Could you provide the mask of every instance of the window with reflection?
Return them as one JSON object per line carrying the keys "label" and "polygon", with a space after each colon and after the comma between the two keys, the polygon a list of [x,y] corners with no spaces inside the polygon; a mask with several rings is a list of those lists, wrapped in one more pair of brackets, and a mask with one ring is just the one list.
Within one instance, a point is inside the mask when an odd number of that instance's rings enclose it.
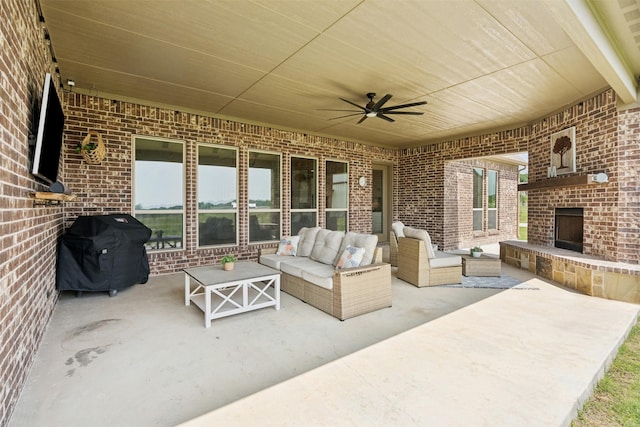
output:
{"label": "window with reflection", "polygon": [[184,167],[184,144],[180,141],[165,140],[148,137],[134,137],[134,216],[152,230],[152,235],[145,248],[150,251],[169,250],[183,247],[184,225],[185,176]]}
{"label": "window with reflection", "polygon": [[199,144],[198,149],[197,190],[198,212],[198,246],[205,246],[237,244],[237,235],[238,188],[237,181],[237,149]]}
{"label": "window with reflection", "polygon": [[348,165],[346,162],[332,161],[326,161],[326,177],[325,181],[326,195],[326,228],[331,230],[344,231],[346,232],[348,228]]}
{"label": "window with reflection", "polygon": [[497,197],[498,187],[498,172],[494,170],[487,170],[487,210],[488,230],[497,230],[498,201]]}
{"label": "window with reflection", "polygon": [[473,231],[482,231],[484,219],[483,214],[483,190],[484,170],[480,168],[473,168]]}
{"label": "window with reflection", "polygon": [[295,236],[302,227],[315,227],[317,223],[317,160],[309,158],[291,157],[291,234]]}
{"label": "window with reflection", "polygon": [[281,237],[281,162],[280,155],[270,153],[249,151],[248,190],[249,204],[248,208],[249,218],[249,242],[255,242],[277,240]]}

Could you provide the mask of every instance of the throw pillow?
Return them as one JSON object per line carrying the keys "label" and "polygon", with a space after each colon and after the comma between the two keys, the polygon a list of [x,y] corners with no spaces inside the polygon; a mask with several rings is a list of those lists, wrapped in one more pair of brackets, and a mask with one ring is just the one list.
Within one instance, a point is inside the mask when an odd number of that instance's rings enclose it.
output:
{"label": "throw pillow", "polygon": [[296,256],[297,249],[300,237],[298,236],[291,236],[289,237],[283,238],[280,242],[276,255],[281,256]]}
{"label": "throw pillow", "polygon": [[336,266],[337,269],[356,267],[359,267],[365,253],[365,249],[351,246],[347,246],[341,256]]}

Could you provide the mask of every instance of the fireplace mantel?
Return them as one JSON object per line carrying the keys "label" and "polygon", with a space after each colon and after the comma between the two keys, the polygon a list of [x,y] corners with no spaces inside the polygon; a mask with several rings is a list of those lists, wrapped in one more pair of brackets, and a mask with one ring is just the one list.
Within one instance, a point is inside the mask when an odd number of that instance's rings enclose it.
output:
{"label": "fireplace mantel", "polygon": [[595,185],[602,184],[594,179],[595,175],[593,174],[582,174],[578,175],[574,175],[565,177],[558,177],[545,179],[529,183],[519,184],[518,187],[518,191],[529,191],[543,189],[564,187],[573,186]]}

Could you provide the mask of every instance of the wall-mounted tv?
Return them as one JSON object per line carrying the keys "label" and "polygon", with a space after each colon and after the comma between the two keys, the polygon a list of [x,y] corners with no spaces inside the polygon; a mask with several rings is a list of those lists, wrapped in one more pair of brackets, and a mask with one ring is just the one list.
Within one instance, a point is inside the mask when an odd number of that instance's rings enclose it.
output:
{"label": "wall-mounted tv", "polygon": [[54,85],[53,79],[50,73],[46,73],[45,79],[37,131],[32,170],[32,174],[36,177],[50,184],[57,182],[59,164],[63,138],[64,118],[62,106]]}

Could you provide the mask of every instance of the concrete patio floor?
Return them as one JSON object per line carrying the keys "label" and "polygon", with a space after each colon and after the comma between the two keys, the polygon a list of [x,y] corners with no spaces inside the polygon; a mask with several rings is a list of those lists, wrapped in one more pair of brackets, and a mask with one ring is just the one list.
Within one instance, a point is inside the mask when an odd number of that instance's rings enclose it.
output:
{"label": "concrete patio floor", "polygon": [[134,286],[109,299],[106,293],[86,294],[77,299],[72,292],[61,295],[9,426],[168,426],[182,423],[188,426],[311,426],[324,425],[390,426],[566,426],[614,356],[638,315],[640,306],[579,295],[504,264],[501,272],[539,290],[417,288],[393,277],[393,307],[342,322],[283,293],[281,311],[269,308],[215,320],[207,330],[200,309],[184,305],[183,274],[152,277],[147,284]]}

